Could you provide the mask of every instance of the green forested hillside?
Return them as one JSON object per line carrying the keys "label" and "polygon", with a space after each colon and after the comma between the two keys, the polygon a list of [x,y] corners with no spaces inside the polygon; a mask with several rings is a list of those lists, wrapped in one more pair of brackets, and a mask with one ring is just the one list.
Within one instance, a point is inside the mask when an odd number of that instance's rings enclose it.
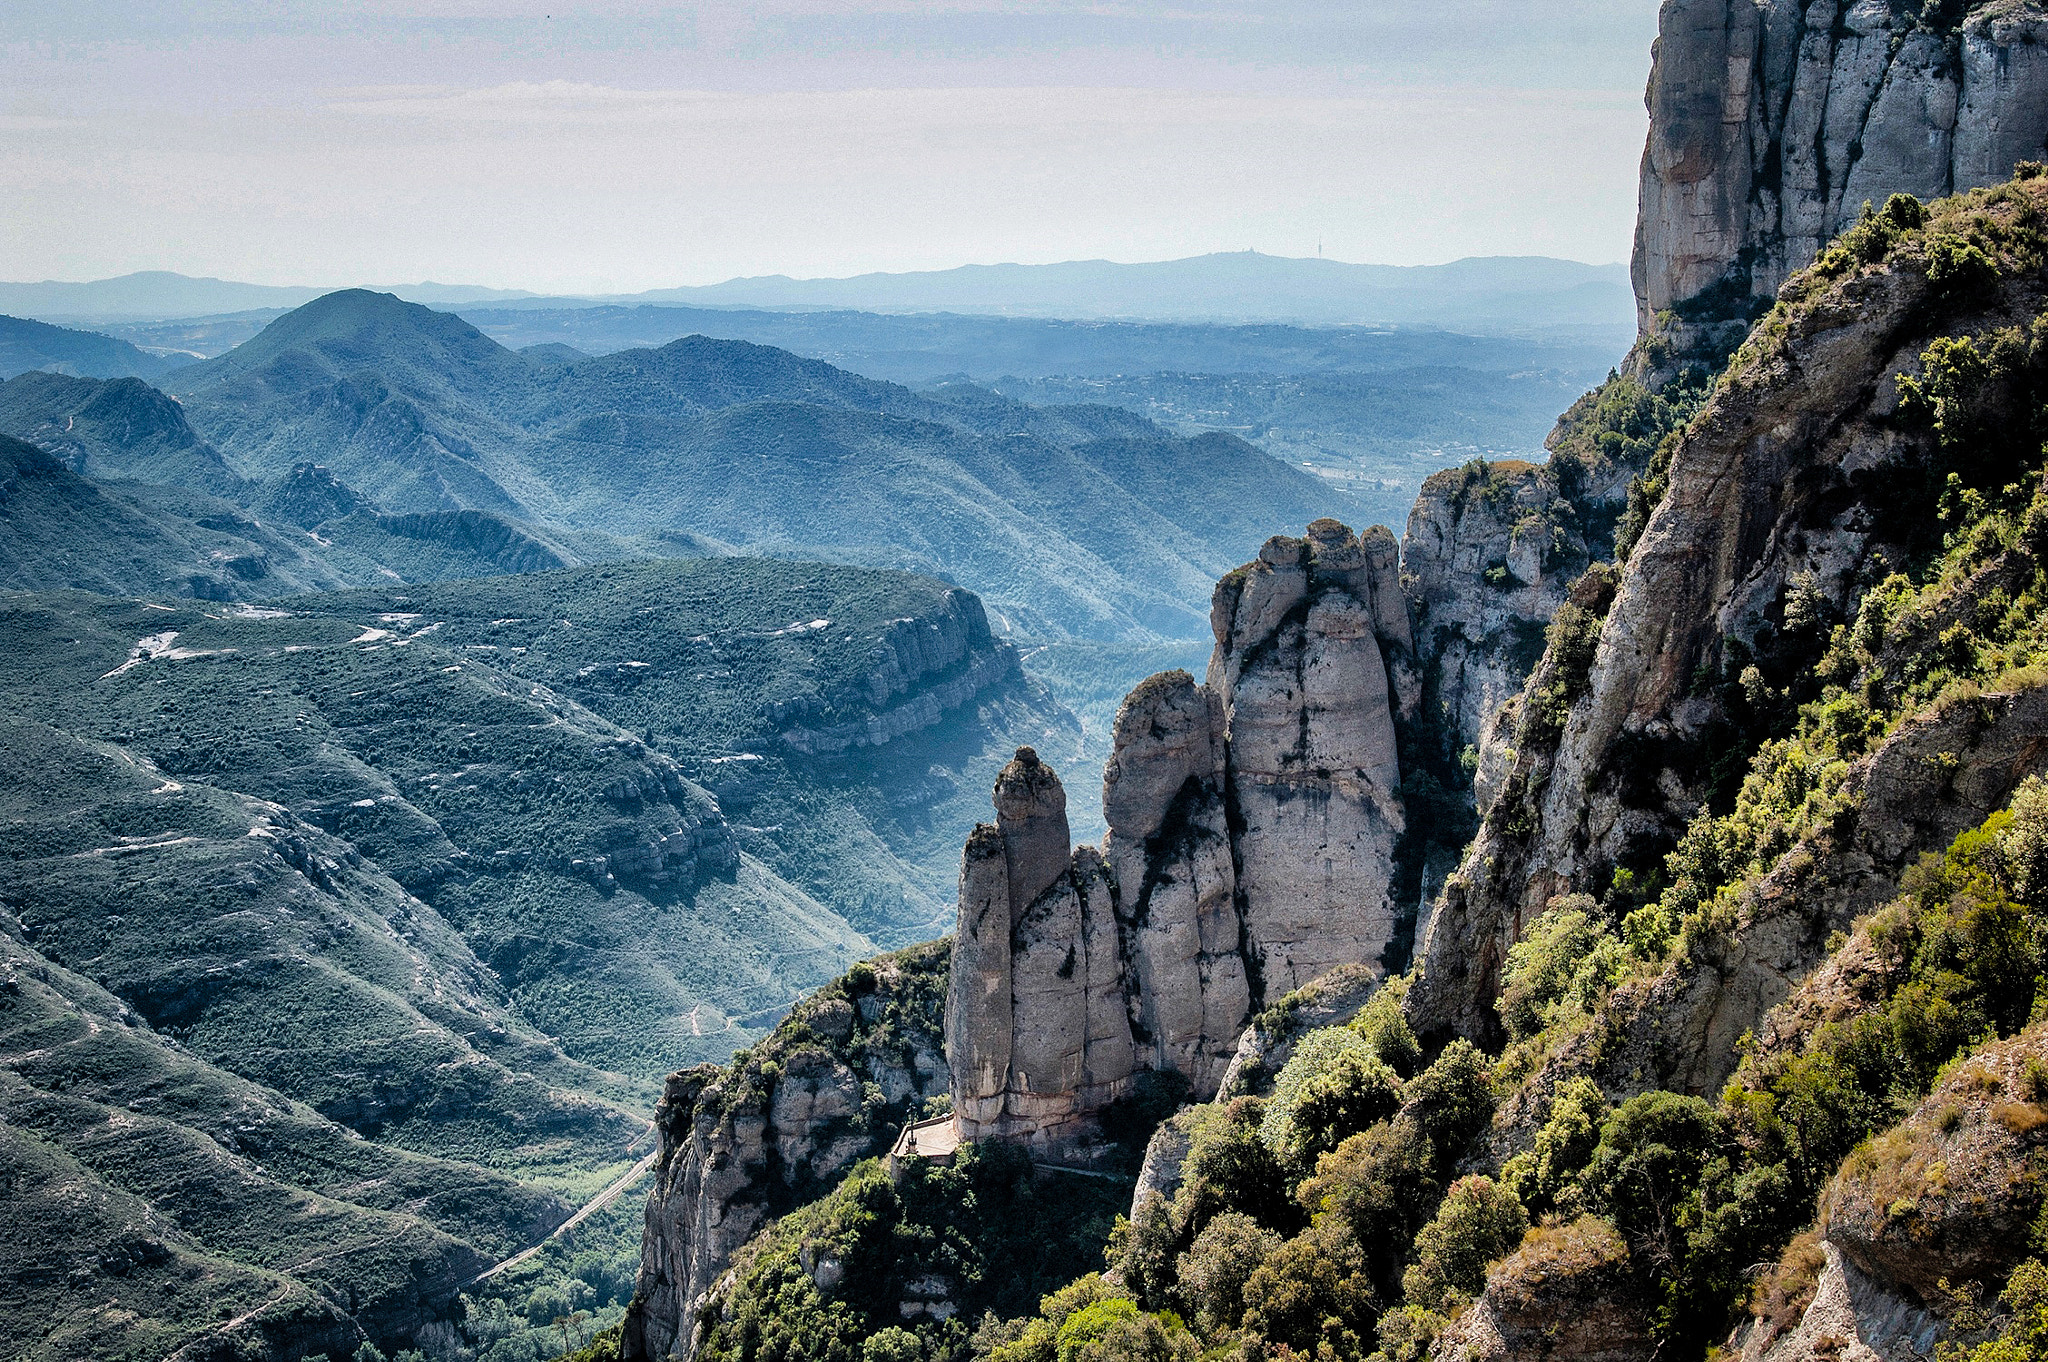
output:
{"label": "green forested hillside", "polygon": [[[95,1355],[154,1355],[219,1332],[223,1350],[270,1331],[280,1349],[350,1353],[365,1336],[393,1348],[444,1324],[466,1279],[534,1240],[653,1146],[646,1115],[668,1071],[731,1054],[881,938],[929,935],[944,875],[911,851],[956,841],[998,757],[1021,740],[1079,734],[991,637],[970,599],[926,578],[817,565],[727,559],[652,562],[384,592],[338,592],[254,606],[62,592],[0,594],[0,1096],[13,1181],[96,1209],[35,1256],[60,1285],[0,1300],[0,1328],[59,1358],[124,1290],[145,1298]],[[527,1337],[498,1315],[513,1304],[620,1278],[609,1219],[589,1252],[474,1295],[484,1337]],[[834,749],[828,738],[854,730],[886,734],[884,749]]]}
{"label": "green forested hillside", "polygon": [[232,500],[245,497],[251,489],[190,427],[176,401],[136,378],[102,381],[34,371],[0,382],[0,432],[36,445],[64,460],[73,471],[100,480],[116,479],[172,485]]}
{"label": "green forested hillside", "polygon": [[349,580],[321,557],[302,551],[292,539],[250,519],[234,504],[178,488],[138,484],[102,484],[81,476],[45,450],[0,434],[0,584],[19,590],[71,588],[108,593],[160,592],[169,595],[222,600],[338,586]]}
{"label": "green forested hillside", "polygon": [[182,363],[145,352],[129,342],[95,332],[81,331],[15,316],[0,316],[0,379],[39,370],[92,378],[157,377]]}

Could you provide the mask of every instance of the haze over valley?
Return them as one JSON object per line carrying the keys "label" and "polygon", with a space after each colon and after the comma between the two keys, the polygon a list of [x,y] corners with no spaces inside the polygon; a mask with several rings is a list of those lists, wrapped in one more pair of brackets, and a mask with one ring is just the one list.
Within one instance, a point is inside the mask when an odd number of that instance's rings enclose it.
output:
{"label": "haze over valley", "polygon": [[42,1362],[1995,1362],[2048,1360],[2048,5],[2039,0],[1572,0],[1556,5],[942,3],[391,0],[360,7],[25,1],[0,21],[0,619],[0,1356]]}

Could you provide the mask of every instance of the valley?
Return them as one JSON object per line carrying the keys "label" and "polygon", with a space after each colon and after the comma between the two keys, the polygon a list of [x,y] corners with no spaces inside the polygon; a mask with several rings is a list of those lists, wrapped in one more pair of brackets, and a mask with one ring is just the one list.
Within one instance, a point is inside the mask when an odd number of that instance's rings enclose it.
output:
{"label": "valley", "polygon": [[[151,273],[0,287],[0,360],[0,1188],[0,1353],[36,1362],[1528,1362],[2039,1362],[2048,1356],[2048,52],[2041,0],[1668,0],[1658,12],[1628,268],[1526,255],[1384,267],[1231,250],[1157,261],[869,268],[583,295],[447,284],[328,290]],[[484,91],[384,85],[317,114],[366,130],[431,116],[449,148],[593,146],[743,100],[523,77],[605,30],[594,12],[554,30],[448,26],[434,60],[511,79]],[[1280,30],[1325,48],[1359,31],[1268,15],[1207,71],[1248,82]],[[1531,241],[1567,202],[1460,161]],[[859,196],[822,183],[778,249],[859,221]],[[1557,82],[1614,16],[1543,16]],[[978,74],[1017,74],[1010,12],[972,18]],[[1161,70],[1192,71],[1161,15],[1117,14]],[[873,37],[851,13],[816,27],[815,72]],[[890,61],[931,61],[931,15],[890,18]],[[709,180],[663,219],[688,243],[731,186]],[[1071,16],[1033,13],[1062,61],[1100,49]],[[1222,130],[1249,96],[1204,87],[1200,117]],[[952,145],[911,119],[902,144],[942,167]],[[594,281],[619,242],[584,231]]]}

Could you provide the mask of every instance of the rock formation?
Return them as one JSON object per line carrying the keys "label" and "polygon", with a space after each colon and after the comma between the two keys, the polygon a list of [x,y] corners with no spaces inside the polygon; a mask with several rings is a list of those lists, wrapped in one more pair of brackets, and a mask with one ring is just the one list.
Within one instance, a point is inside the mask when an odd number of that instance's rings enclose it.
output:
{"label": "rock formation", "polygon": [[995,785],[998,823],[975,828],[963,856],[958,932],[948,994],[945,1031],[957,1120],[965,1138],[998,1137],[1057,1143],[1075,1138],[1078,1124],[1127,1091],[1135,1071],[1113,897],[1100,854],[1088,847],[1071,850],[1064,789],[1031,748],[1022,748]]}
{"label": "rock formation", "polygon": [[1993,295],[1962,296],[1931,284],[1924,258],[1896,268],[1850,275],[1804,302],[1768,340],[1745,350],[1671,456],[1667,489],[1623,571],[1610,609],[1603,593],[1587,595],[1575,665],[1554,646],[1529,688],[1547,690],[1551,729],[1527,715],[1503,792],[1432,917],[1423,950],[1427,976],[1409,1000],[1418,1024],[1488,1035],[1500,963],[1524,924],[1560,893],[1603,890],[1616,867],[1654,868],[1707,797],[1716,748],[1734,741],[1746,720],[1727,683],[1755,663],[1755,682],[1782,686],[1807,676],[1827,641],[1824,629],[1794,627],[1786,611],[1796,591],[1815,618],[1852,619],[1861,596],[1908,553],[1893,535],[1925,522],[1926,506],[1886,517],[1883,488],[1925,466],[1929,432],[1898,419],[1897,375],[1919,371],[1921,353],[1935,337],[2031,321],[2042,305],[2041,280],[2016,276]]}
{"label": "rock formation", "polygon": [[[1560,490],[1552,470],[1520,461],[1504,461],[1444,471],[1427,480],[1410,515],[1402,545],[1402,574],[1413,625],[1425,710],[1460,746],[1497,754],[1505,744],[1494,723],[1520,690],[1543,650],[1545,630],[1571,583],[1607,545],[1589,546],[1579,510]],[[1497,763],[1481,762],[1476,789],[1482,811],[1497,792]]]}
{"label": "rock formation", "polygon": [[773,1217],[814,1196],[860,1159],[884,1152],[905,1120],[915,1118],[925,1100],[944,1091],[948,1079],[938,1034],[937,983],[946,970],[947,952],[941,943],[915,948],[866,964],[805,1001],[769,1040],[724,1069],[709,1064],[671,1076],[656,1116],[660,1142],[656,1184],[647,1201],[641,1270],[625,1336],[626,1356],[643,1360],[694,1354],[694,1307],[741,1247]]}
{"label": "rock formation", "polygon": [[760,710],[790,750],[808,756],[829,755],[860,748],[876,748],[935,725],[997,684],[1015,679],[1021,671],[1015,647],[993,637],[982,601],[969,591],[949,590],[938,609],[924,616],[898,620],[889,625],[871,651],[869,668],[837,693],[769,701]]}
{"label": "rock formation", "polygon": [[1647,98],[1653,126],[1643,160],[1634,274],[1643,333],[1659,333],[1682,350],[1708,345],[1726,353],[1774,298],[1781,284],[1857,218],[1862,206],[1904,191],[1927,200],[2005,180],[2016,163],[2048,154],[2048,17],[2036,1],[1930,6],[1927,14],[1882,0],[1666,0]]}
{"label": "rock formation", "polygon": [[[1761,1318],[1740,1330],[1731,1348],[1746,1362],[1871,1362],[1908,1353],[1929,1357],[1958,1324],[1951,1286],[2000,1282],[2028,1252],[2031,1224],[2041,1208],[2037,1173],[2048,1122],[2037,1081],[2048,1040],[2039,1027],[1986,1048],[1948,1074],[1906,1121],[1874,1140],[1844,1164],[1823,1197],[1819,1220],[1821,1264],[1807,1304],[1794,1325]],[[1792,1253],[1812,1251],[1796,1241]]]}
{"label": "rock formation", "polygon": [[1595,1362],[1632,1362],[1656,1355],[1656,1342],[1650,1326],[1651,1309],[1631,1271],[1627,1246],[1609,1223],[1587,1215],[1570,1224],[1536,1229],[1510,1257],[1490,1271],[1485,1289],[1469,1310],[1459,1314],[1431,1356],[1446,1362],[1490,1362],[1552,1356]]}
{"label": "rock formation", "polygon": [[1415,705],[1413,647],[1391,534],[1380,528],[1362,537],[1327,519],[1311,526],[1306,540],[1277,538],[1218,586],[1211,613],[1217,644],[1204,685],[1182,672],[1151,678],[1121,708],[1103,791],[1108,834],[1102,849],[1069,849],[1064,794],[1054,773],[1026,748],[996,785],[997,823],[976,829],[964,854],[946,1034],[962,1134],[1066,1147],[1085,1141],[1092,1119],[1147,1072],[1178,1072],[1202,1098],[1216,1093],[1252,1011],[1343,964],[1378,965],[1401,931],[1389,893],[1394,845],[1404,829],[1394,718]]}

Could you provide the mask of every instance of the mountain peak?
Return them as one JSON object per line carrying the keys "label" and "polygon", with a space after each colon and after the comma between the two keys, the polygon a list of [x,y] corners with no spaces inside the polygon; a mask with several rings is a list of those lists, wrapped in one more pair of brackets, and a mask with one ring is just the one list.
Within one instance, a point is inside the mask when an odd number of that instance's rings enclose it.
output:
{"label": "mountain peak", "polygon": [[251,371],[295,352],[316,354],[334,368],[375,367],[390,373],[408,370],[437,375],[480,369],[525,377],[530,364],[457,316],[373,290],[354,288],[325,294],[276,319],[250,341],[217,359],[191,369],[191,389],[232,373]]}

